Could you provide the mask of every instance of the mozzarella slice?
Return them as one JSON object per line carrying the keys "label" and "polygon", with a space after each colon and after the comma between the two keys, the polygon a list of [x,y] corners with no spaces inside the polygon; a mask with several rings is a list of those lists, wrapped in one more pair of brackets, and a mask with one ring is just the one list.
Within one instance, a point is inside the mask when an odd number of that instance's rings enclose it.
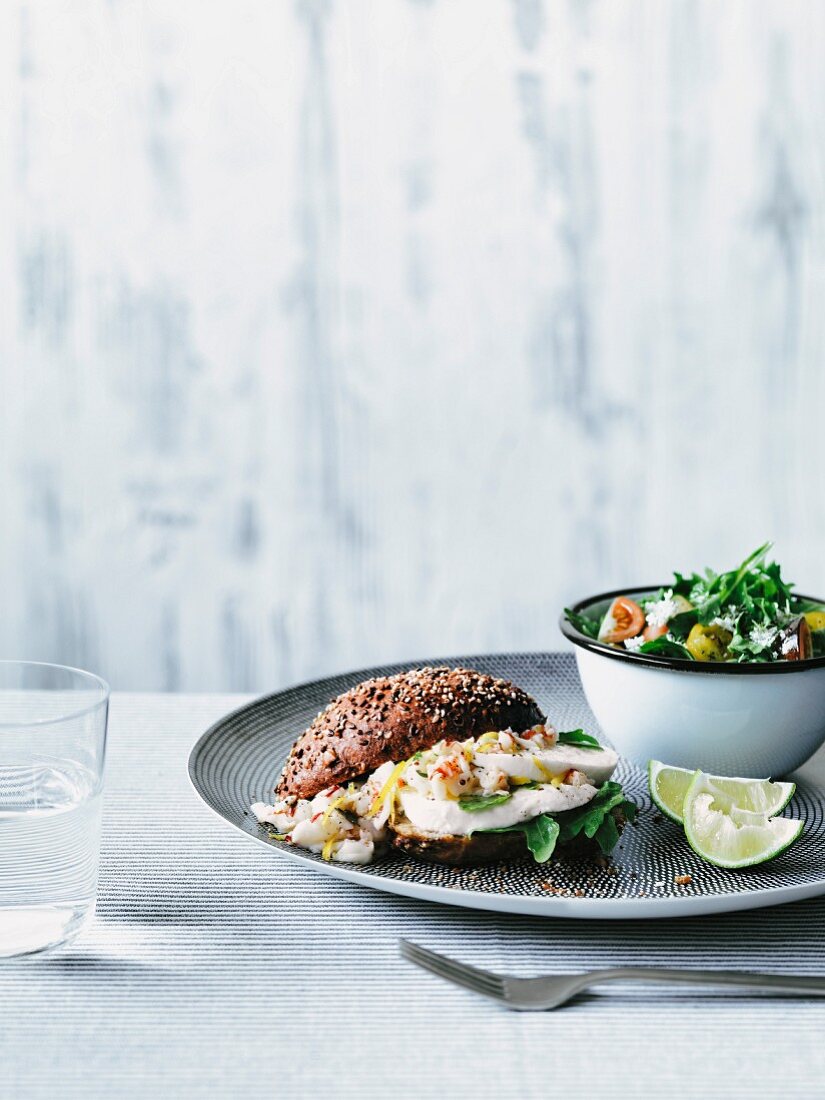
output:
{"label": "mozzarella slice", "polygon": [[548,785],[539,788],[516,790],[508,801],[491,808],[473,812],[462,809],[458,802],[429,798],[407,787],[398,793],[398,800],[405,816],[420,833],[435,836],[466,835],[482,829],[501,828],[531,819],[543,813],[555,813],[576,808],[591,801],[597,793],[596,788],[588,783],[578,786],[563,784],[558,787]]}
{"label": "mozzarella slice", "polygon": [[557,745],[552,748],[535,753],[526,752],[515,754],[493,752],[476,754],[473,766],[494,768],[508,775],[529,779],[544,783],[553,776],[563,776],[570,770],[582,771],[595,785],[600,786],[611,777],[618,764],[618,755],[611,748],[586,749],[568,745]]}

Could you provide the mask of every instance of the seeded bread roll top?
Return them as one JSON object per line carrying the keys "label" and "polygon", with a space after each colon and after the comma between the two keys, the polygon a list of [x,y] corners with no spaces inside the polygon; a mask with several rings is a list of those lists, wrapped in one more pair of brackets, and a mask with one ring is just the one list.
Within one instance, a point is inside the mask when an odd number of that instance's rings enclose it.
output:
{"label": "seeded bread roll top", "polygon": [[443,666],[417,669],[360,683],[331,702],[295,742],[275,791],[279,799],[291,795],[309,799],[324,789],[369,774],[388,760],[401,761],[443,739],[462,740],[488,732],[511,728],[518,733],[546,720],[534,699],[512,683],[469,669]]}

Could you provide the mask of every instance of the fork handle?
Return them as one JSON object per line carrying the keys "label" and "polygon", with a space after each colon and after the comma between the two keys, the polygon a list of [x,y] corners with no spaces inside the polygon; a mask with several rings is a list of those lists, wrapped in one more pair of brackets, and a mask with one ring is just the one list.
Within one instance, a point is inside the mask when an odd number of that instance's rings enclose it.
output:
{"label": "fork handle", "polygon": [[825,996],[825,978],[735,971],[717,971],[637,967],[607,969],[590,972],[587,976],[589,985],[606,981],[628,979],[644,981],[658,981],[708,985],[746,987],[774,992],[819,994]]}

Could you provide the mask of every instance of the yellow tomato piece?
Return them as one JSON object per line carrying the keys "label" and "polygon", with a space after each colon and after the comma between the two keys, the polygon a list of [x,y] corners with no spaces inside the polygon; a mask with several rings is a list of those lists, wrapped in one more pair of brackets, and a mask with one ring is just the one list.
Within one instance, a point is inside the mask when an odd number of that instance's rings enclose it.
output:
{"label": "yellow tomato piece", "polygon": [[805,613],[804,617],[812,631],[818,631],[825,630],[825,609],[809,611]]}
{"label": "yellow tomato piece", "polygon": [[727,646],[732,639],[732,633],[717,625],[704,626],[697,623],[692,627],[685,644],[690,653],[696,660],[710,662],[721,662],[726,660],[728,656]]}

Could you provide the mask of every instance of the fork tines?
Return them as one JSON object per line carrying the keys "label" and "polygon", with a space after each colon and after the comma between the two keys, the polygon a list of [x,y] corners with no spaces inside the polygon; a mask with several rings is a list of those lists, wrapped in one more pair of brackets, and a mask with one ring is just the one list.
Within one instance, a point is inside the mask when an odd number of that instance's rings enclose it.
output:
{"label": "fork tines", "polygon": [[491,997],[505,999],[506,993],[504,981],[500,976],[457,962],[402,938],[399,942],[402,957],[445,979],[470,990]]}

